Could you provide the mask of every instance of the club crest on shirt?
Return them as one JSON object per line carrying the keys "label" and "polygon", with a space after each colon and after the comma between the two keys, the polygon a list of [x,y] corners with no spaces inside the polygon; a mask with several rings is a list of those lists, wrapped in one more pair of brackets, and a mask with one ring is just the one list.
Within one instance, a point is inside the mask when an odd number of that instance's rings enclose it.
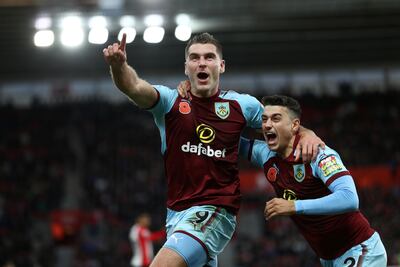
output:
{"label": "club crest on shirt", "polygon": [[305,168],[304,164],[295,164],[297,165],[293,165],[293,171],[294,177],[297,182],[302,182],[304,180],[305,176]]}
{"label": "club crest on shirt", "polygon": [[230,113],[230,109],[229,102],[215,102],[215,111],[216,115],[222,119],[226,119],[229,115]]}
{"label": "club crest on shirt", "polygon": [[183,114],[189,114],[192,109],[190,106],[190,105],[189,101],[183,100],[182,99],[180,103],[179,101],[179,112]]}

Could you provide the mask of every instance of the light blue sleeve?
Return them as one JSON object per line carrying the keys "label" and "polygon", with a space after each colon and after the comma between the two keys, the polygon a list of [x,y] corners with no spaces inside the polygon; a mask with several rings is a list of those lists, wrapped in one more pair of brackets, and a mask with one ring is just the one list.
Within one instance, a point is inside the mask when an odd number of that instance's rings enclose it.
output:
{"label": "light blue sleeve", "polygon": [[266,141],[258,140],[250,140],[243,137],[242,136],[240,140],[239,155],[248,159],[253,164],[259,167],[263,167],[264,163],[268,161],[268,160],[271,156],[271,152],[268,146],[265,142]]}
{"label": "light blue sleeve", "polygon": [[359,206],[359,201],[357,193],[353,179],[350,175],[346,175],[339,178],[332,182],[328,188],[332,191],[332,193],[324,197],[316,199],[300,200],[295,201],[296,214],[313,215],[326,215],[339,214],[353,211],[358,210]]}
{"label": "light blue sleeve", "polygon": [[325,184],[336,175],[340,175],[329,183],[328,188],[332,193],[319,199],[296,200],[295,203],[296,214],[313,215],[326,215],[339,214],[358,210],[359,206],[359,201],[356,188],[353,179],[343,164],[337,152],[327,147],[323,150],[321,149],[316,161],[312,163],[312,167],[314,176],[321,179]]}
{"label": "light blue sleeve", "polygon": [[325,184],[333,177],[343,172],[348,172],[341,159],[338,153],[334,150],[326,146],[324,150],[320,148],[319,152],[315,161],[311,163],[312,170],[313,172],[313,176],[321,179]]}
{"label": "light blue sleeve", "polygon": [[158,101],[152,108],[148,109],[153,115],[156,125],[159,129],[161,141],[161,153],[164,154],[166,147],[165,121],[165,115],[170,111],[174,104],[174,103],[178,96],[177,90],[171,89],[165,86],[159,85],[154,85],[154,87],[157,91],[159,95]]}
{"label": "light blue sleeve", "polygon": [[159,97],[157,103],[151,108],[149,110],[155,117],[159,117],[164,115],[169,112],[178,96],[178,94],[177,90],[161,85],[153,85],[153,86],[157,91],[159,95]]}
{"label": "light blue sleeve", "polygon": [[239,104],[242,110],[242,111],[247,123],[247,126],[252,128],[259,129],[261,128],[262,120],[262,114],[264,109],[261,103],[254,97],[247,94],[240,94],[234,91],[228,91],[223,97],[223,98],[236,100]]}

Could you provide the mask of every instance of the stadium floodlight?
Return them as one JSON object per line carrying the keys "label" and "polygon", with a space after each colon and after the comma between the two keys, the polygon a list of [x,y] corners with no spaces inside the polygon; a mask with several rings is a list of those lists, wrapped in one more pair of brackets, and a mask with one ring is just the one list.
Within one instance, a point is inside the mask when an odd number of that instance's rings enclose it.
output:
{"label": "stadium floodlight", "polygon": [[157,14],[153,14],[145,17],[144,20],[145,25],[149,27],[154,26],[162,26],[164,21],[163,16]]}
{"label": "stadium floodlight", "polygon": [[188,41],[191,36],[192,30],[190,26],[186,25],[178,25],[175,29],[175,36],[178,40],[183,41]]}
{"label": "stadium floodlight", "polygon": [[93,44],[104,44],[108,39],[109,32],[106,27],[107,27],[107,19],[103,16],[94,16],[89,19],[89,24],[90,30],[88,36],[88,41]]}
{"label": "stadium floodlight", "polygon": [[66,16],[68,17],[64,17],[61,22],[61,28],[65,29],[68,28],[81,28],[82,26],[82,21],[80,17],[76,16]]}
{"label": "stadium floodlight", "polygon": [[180,14],[175,17],[175,21],[177,25],[177,26],[175,29],[175,36],[178,40],[183,41],[187,41],[190,37],[192,33],[192,29],[190,25],[190,20],[191,22],[190,16],[186,14]]}
{"label": "stadium floodlight", "polygon": [[34,36],[34,45],[37,47],[47,47],[51,46],[54,42],[54,35],[53,31],[49,30],[39,30],[41,31],[36,32]]}
{"label": "stadium floodlight", "polygon": [[107,21],[106,17],[102,16],[94,16],[89,19],[89,26],[91,29],[96,28],[106,28],[107,26]]}
{"label": "stadium floodlight", "polygon": [[179,14],[175,17],[175,21],[177,25],[189,25],[191,20],[189,15],[185,14],[181,13],[183,14]]}
{"label": "stadium floodlight", "polygon": [[52,25],[52,20],[51,18],[46,16],[47,17],[40,17],[36,19],[35,24],[35,28],[38,30],[44,30],[49,29]]}
{"label": "stadium floodlight", "polygon": [[135,28],[131,27],[125,27],[121,29],[118,35],[118,40],[121,41],[124,33],[127,35],[126,39],[126,43],[130,43],[134,41],[136,35],[136,31]]}
{"label": "stadium floodlight", "polygon": [[119,21],[121,27],[133,27],[135,24],[135,17],[130,15],[125,15],[121,17]]}
{"label": "stadium floodlight", "polygon": [[75,47],[79,46],[83,43],[84,37],[84,32],[82,26],[82,21],[80,17],[76,16],[68,16],[64,18],[63,18],[61,22],[62,31],[60,36],[61,42],[64,46],[72,48]]}
{"label": "stadium floodlight", "polygon": [[83,42],[84,38],[84,34],[83,29],[79,28],[70,28],[66,29],[63,29],[61,33],[60,39],[62,44],[67,47],[73,48],[74,47],[80,46]]}
{"label": "stadium floodlight", "polygon": [[105,28],[99,27],[95,27],[90,30],[88,36],[88,41],[93,44],[103,44],[107,42],[109,33],[107,29]]}
{"label": "stadium floodlight", "polygon": [[162,40],[164,36],[165,32],[164,28],[159,26],[152,26],[145,29],[143,36],[144,41],[148,43],[160,43]]}

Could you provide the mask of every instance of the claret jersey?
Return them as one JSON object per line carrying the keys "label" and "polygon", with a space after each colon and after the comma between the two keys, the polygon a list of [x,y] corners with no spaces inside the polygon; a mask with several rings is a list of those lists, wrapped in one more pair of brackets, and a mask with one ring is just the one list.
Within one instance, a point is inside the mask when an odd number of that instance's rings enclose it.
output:
{"label": "claret jersey", "polygon": [[[315,199],[323,197],[331,193],[328,187],[334,180],[346,175],[350,174],[342,162],[337,152],[326,146],[325,150],[320,150],[316,160],[312,163],[306,164],[299,162],[295,162],[293,152],[288,158],[283,159],[274,152],[269,149],[265,141],[256,140],[248,147],[249,151],[241,151],[241,154],[249,156],[252,163],[263,168],[266,177],[273,187],[276,193],[277,197],[289,200],[294,200]],[[298,214],[290,216],[302,234],[319,257],[327,260],[334,259],[341,255],[352,247],[368,239],[374,232],[367,220],[360,211],[356,211],[333,215],[304,215]],[[300,136],[296,136],[294,146],[295,148]]]}
{"label": "claret jersey", "polygon": [[254,128],[261,128],[261,116],[263,108],[260,102],[252,96],[231,91],[219,91],[213,96],[209,98],[200,98],[193,96],[189,99],[181,98],[177,91],[164,86],[155,86],[159,96],[155,106],[150,109],[154,116],[156,124],[159,129],[161,138],[161,150],[165,163],[165,169],[168,185],[167,207],[177,211],[183,210],[195,205],[214,205],[223,207],[236,215],[239,208],[241,195],[239,185],[238,166],[238,146],[242,130],[247,126]]}

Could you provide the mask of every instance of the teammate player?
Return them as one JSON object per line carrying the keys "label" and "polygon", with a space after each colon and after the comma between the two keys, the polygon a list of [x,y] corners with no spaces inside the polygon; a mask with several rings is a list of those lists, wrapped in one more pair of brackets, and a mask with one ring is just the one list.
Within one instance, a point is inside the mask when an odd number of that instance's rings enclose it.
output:
{"label": "teammate player", "polygon": [[[110,65],[112,75],[115,85],[141,108],[145,108],[152,112],[161,135],[161,148],[164,159],[168,186],[166,227],[167,231],[167,241],[157,254],[151,266],[156,267],[163,266],[190,267],[217,266],[217,257],[232,237],[236,224],[236,214],[239,208],[241,196],[239,188],[238,168],[237,163],[240,134],[245,127],[261,128],[261,115],[263,111],[261,103],[253,97],[231,91],[223,91],[219,89],[219,77],[225,70],[225,62],[222,58],[222,46],[208,32],[192,37],[185,48],[185,72],[191,83],[191,97],[186,99],[179,96],[177,91],[161,85],[152,85],[139,77],[134,69],[127,64],[126,36],[122,37],[121,44],[115,43],[103,50],[104,58]],[[316,150],[322,141],[313,134],[304,134],[302,156],[308,158]]]}
{"label": "teammate player", "polygon": [[165,231],[161,230],[152,233],[149,229],[151,223],[151,219],[150,215],[146,213],[142,213],[136,218],[135,223],[131,228],[129,234],[129,238],[131,242],[132,246],[133,255],[131,261],[131,266],[136,267],[148,267],[150,264],[154,256],[153,247],[153,241],[157,241],[162,239],[165,235]]}
{"label": "teammate player", "polygon": [[371,228],[369,223],[358,209],[359,203],[356,188],[351,175],[345,167],[336,151],[328,147],[320,150],[315,161],[309,164],[294,162],[294,148],[299,140],[298,131],[300,124],[301,107],[295,99],[284,96],[269,96],[263,98],[264,110],[262,117],[262,130],[266,141],[241,139],[240,150],[241,155],[250,157],[251,162],[263,168],[267,179],[273,186],[277,196],[266,203],[264,213],[267,220],[282,215],[289,215],[305,238],[316,253],[324,267],[364,266],[385,267],[387,260],[386,252],[378,233]]}

